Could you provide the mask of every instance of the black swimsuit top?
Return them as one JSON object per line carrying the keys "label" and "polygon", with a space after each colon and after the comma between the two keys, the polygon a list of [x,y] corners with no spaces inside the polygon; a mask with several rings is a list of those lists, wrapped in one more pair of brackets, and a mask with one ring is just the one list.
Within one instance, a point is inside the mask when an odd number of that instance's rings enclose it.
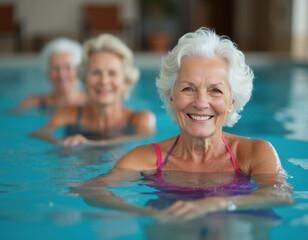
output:
{"label": "black swimsuit top", "polygon": [[39,111],[43,113],[43,114],[50,115],[51,115],[57,111],[58,107],[59,106],[53,105],[49,105],[48,106],[47,101],[45,96],[40,96],[39,99],[39,103],[38,107]]}
{"label": "black swimsuit top", "polygon": [[68,136],[74,135],[76,134],[80,134],[87,138],[91,140],[97,140],[108,139],[117,137],[125,135],[135,134],[136,132],[135,128],[131,123],[133,117],[136,112],[134,112],[130,115],[128,123],[125,126],[108,129],[106,131],[100,132],[96,130],[86,128],[81,126],[82,109],[84,109],[80,106],[79,105],[77,114],[76,121],[74,125],[68,125],[65,130],[65,135]]}

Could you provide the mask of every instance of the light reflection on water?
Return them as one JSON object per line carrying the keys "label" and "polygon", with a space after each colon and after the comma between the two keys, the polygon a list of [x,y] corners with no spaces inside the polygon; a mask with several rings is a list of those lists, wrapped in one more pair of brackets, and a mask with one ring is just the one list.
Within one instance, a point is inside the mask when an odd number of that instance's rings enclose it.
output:
{"label": "light reflection on water", "polygon": [[284,108],[278,111],[275,115],[277,120],[283,123],[285,129],[286,129],[292,132],[285,136],[289,138],[296,139],[308,140],[308,130],[307,126],[308,118],[308,93],[307,95],[308,87],[308,68],[296,68],[291,72],[290,85],[290,89],[288,93],[286,92],[281,94],[281,97],[289,99],[288,105]]}

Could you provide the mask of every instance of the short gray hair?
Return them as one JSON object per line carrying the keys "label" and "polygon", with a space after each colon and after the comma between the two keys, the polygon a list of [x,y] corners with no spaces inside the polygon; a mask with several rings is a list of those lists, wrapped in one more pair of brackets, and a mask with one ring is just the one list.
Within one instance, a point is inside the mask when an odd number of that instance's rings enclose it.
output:
{"label": "short gray hair", "polygon": [[78,69],[78,75],[81,80],[85,81],[87,73],[88,67],[88,60],[92,53],[97,52],[109,52],[114,54],[120,57],[122,62],[125,79],[128,84],[128,88],[126,92],[123,97],[126,99],[128,98],[133,87],[139,79],[140,74],[138,69],[133,66],[134,58],[133,53],[127,45],[123,41],[116,37],[110,34],[102,34],[98,36],[90,39],[86,41],[83,45],[83,57],[82,62]]}
{"label": "short gray hair", "polygon": [[228,37],[217,35],[214,31],[207,28],[201,28],[194,32],[186,34],[180,38],[176,46],[162,59],[160,76],[156,81],[158,92],[166,110],[173,122],[177,124],[175,114],[170,104],[170,99],[173,94],[173,89],[183,58],[190,57],[214,58],[218,57],[226,60],[229,66],[229,82],[231,89],[231,100],[234,100],[234,107],[232,112],[228,114],[224,123],[224,126],[233,126],[238,121],[240,117],[239,113],[250,99],[253,87],[252,83],[254,75],[250,67],[246,64],[244,55]]}
{"label": "short gray hair", "polygon": [[55,53],[62,53],[67,52],[71,54],[72,56],[72,60],[75,67],[81,63],[82,55],[82,49],[81,44],[80,44],[76,41],[66,38],[57,38],[53,40],[47,43],[47,44],[43,49],[40,56],[43,70],[46,71],[49,67],[50,56]]}

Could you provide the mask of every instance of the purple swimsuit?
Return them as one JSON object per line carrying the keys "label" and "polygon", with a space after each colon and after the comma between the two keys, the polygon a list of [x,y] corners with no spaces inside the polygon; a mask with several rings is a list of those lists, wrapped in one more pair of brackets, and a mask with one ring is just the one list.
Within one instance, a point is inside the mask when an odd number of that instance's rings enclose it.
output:
{"label": "purple swimsuit", "polygon": [[[157,173],[155,174],[156,180],[156,184],[154,185],[185,190],[191,190],[212,191],[216,191],[226,189],[234,189],[235,185],[237,186],[236,189],[240,188],[239,187],[239,179],[243,179],[243,174],[239,174],[241,173],[237,170],[237,168],[234,156],[224,137],[222,135],[222,139],[225,144],[228,151],[229,151],[230,155],[235,171],[234,177],[232,182],[229,183],[218,187],[207,188],[191,187],[186,187],[178,186],[171,184],[170,184],[165,181],[164,180],[162,176],[162,168],[166,163],[168,158],[176,144],[179,138],[179,136],[178,136],[175,141],[164,160],[165,161],[162,161],[161,152],[159,147],[157,143],[152,143],[156,150],[157,156]],[[251,186],[251,183],[249,178],[249,186],[247,186],[247,181],[245,181],[245,185],[241,184],[244,189],[250,189],[255,188],[255,186]]]}
{"label": "purple swimsuit", "polygon": [[[145,206],[150,206],[159,209],[163,209],[169,206],[173,203],[179,200],[187,201],[191,201],[213,196],[229,196],[246,195],[258,187],[256,185],[249,177],[238,170],[234,156],[224,137],[222,135],[222,139],[225,144],[228,151],[235,170],[233,180],[229,183],[216,187],[205,188],[195,187],[186,187],[174,185],[166,182],[163,177],[173,172],[169,171],[162,171],[162,167],[166,164],[168,158],[180,137],[178,136],[175,141],[164,160],[162,161],[160,148],[157,143],[152,143],[156,150],[157,154],[157,171],[154,175],[148,176],[143,179],[146,185],[147,185],[159,191],[152,192],[144,192],[145,195],[156,195],[155,199],[148,200]],[[255,210],[237,211],[237,212],[249,214],[258,215],[269,218],[280,219],[280,218],[272,209],[261,209]]]}
{"label": "purple swimsuit", "polygon": [[154,175],[148,176],[143,179],[146,184],[160,191],[154,193],[159,197],[159,201],[155,200],[151,200],[146,204],[161,209],[169,205],[178,200],[196,200],[204,198],[210,196],[232,196],[237,195],[248,194],[252,190],[256,188],[256,185],[251,181],[249,177],[238,171],[237,168],[233,153],[232,152],[223,136],[222,138],[230,154],[231,159],[235,170],[234,176],[232,182],[216,187],[205,188],[195,187],[186,187],[174,185],[167,182],[162,178],[168,174],[173,174],[169,171],[162,171],[162,167],[166,164],[168,158],[176,144],[179,138],[179,135],[175,141],[164,160],[162,161],[160,148],[157,143],[152,143],[156,150],[157,154],[157,171]]}

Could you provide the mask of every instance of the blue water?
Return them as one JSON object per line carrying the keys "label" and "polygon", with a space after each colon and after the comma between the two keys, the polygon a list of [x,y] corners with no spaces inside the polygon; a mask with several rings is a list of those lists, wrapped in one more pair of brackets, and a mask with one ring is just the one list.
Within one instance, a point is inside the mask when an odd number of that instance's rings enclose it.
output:
{"label": "blue water", "polygon": [[[36,139],[27,138],[27,134],[47,122],[48,116],[36,110],[31,110],[19,115],[6,114],[6,109],[14,106],[22,99],[32,93],[44,93],[49,91],[50,87],[44,77],[35,66],[0,66],[0,214],[0,239],[180,239],[218,239],[251,239],[308,239],[308,148],[308,66],[283,62],[262,66],[252,66],[256,76],[252,100],[248,103],[243,112],[241,120],[232,128],[226,128],[225,131],[240,135],[262,138],[271,142],[277,150],[283,165],[290,175],[288,182],[293,185],[296,204],[292,206],[273,208],[281,219],[275,220],[237,215],[216,214],[207,216],[201,220],[188,223],[161,224],[148,217],[144,217],[124,212],[93,207],[84,202],[82,198],[69,192],[69,186],[74,186],[87,179],[107,172],[122,155],[137,145],[161,140],[175,135],[179,132],[177,126],[173,124],[162,108],[154,83],[159,69],[143,69],[140,81],[126,105],[135,109],[150,109],[156,114],[158,122],[158,131],[152,139],[135,141],[114,148],[86,147],[61,148]],[[135,204],[142,205],[150,199],[155,199],[154,195],[141,195],[137,193],[151,191],[147,186],[132,185],[128,187],[121,187],[114,189],[115,193]]]}

